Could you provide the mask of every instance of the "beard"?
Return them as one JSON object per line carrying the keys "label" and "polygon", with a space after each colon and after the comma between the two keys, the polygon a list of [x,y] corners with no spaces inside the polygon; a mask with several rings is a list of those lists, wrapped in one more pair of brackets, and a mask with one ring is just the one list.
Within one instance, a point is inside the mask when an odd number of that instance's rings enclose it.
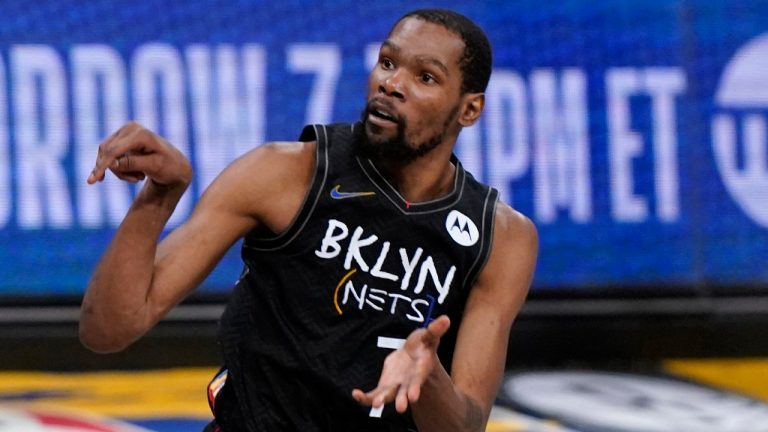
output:
{"label": "beard", "polygon": [[411,162],[426,155],[439,145],[443,141],[449,125],[458,112],[459,106],[454,107],[444,122],[440,131],[421,143],[415,143],[405,138],[408,127],[407,119],[398,115],[394,120],[397,125],[397,131],[394,137],[386,139],[377,139],[368,133],[369,128],[375,132],[381,129],[377,126],[368,123],[367,118],[372,110],[370,100],[361,113],[362,128],[356,128],[355,130],[361,151],[364,155],[373,160],[403,163]]}

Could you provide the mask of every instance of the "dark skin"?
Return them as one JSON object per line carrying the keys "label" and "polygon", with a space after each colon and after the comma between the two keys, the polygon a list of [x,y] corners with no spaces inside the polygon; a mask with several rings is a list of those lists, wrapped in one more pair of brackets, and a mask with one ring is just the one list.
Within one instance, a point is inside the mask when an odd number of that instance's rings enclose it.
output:
{"label": "dark skin", "polygon": [[[178,150],[155,134],[132,122],[100,144],[95,168],[87,181],[92,184],[104,179],[107,169],[126,182],[148,178],[92,276],[82,306],[80,332],[82,343],[98,352],[118,352],[140,337],[205,279],[231,245],[251,230],[263,224],[276,234],[285,230],[299,211],[314,171],[316,142],[269,143],[246,154],[227,167],[203,194],[189,219],[158,244],[160,233],[193,176],[190,164]],[[537,252],[537,233],[531,221],[502,203],[496,209],[491,254],[470,293],[458,335],[450,376],[437,357],[436,348],[451,324],[445,315],[409,335],[403,348],[392,352],[385,361],[377,388],[367,390],[355,389],[351,395],[362,405],[375,406],[393,402],[400,413],[410,408],[420,431],[483,431],[504,370],[510,328],[530,285]],[[475,124],[484,106],[484,93],[461,93],[462,74],[458,64],[465,45],[459,36],[441,26],[408,17],[397,24],[381,48],[380,61],[369,77],[368,99],[375,108],[387,112],[385,116],[368,115],[365,122],[369,140],[383,142],[396,135],[396,125],[383,117],[404,117],[408,123],[404,134],[408,145],[417,146],[437,136],[442,138],[430,152],[412,161],[379,160],[375,162],[407,201],[421,203],[450,193],[456,168],[449,161],[460,129]]]}
{"label": "dark skin", "polygon": [[[368,100],[393,116],[407,118],[408,126],[405,132],[405,140],[414,146],[428,141],[436,135],[444,135],[444,140],[455,142],[461,127],[473,124],[478,118],[484,103],[483,93],[460,94],[462,75],[457,65],[464,49],[464,42],[455,35],[442,27],[416,19],[406,19],[396,26],[380,49],[379,62],[369,76]],[[449,161],[453,146],[440,145],[424,156],[404,166],[396,161],[381,161],[382,168],[388,173],[391,181],[403,193],[406,200],[413,202],[425,201],[448,193],[453,186],[454,168]],[[396,130],[392,122],[369,115],[365,124],[368,135],[374,140],[386,140],[395,136]],[[454,36],[439,38],[442,44],[432,45],[428,42],[434,37],[433,31]],[[462,112],[453,112],[455,106],[462,106]],[[416,171],[422,171],[422,175],[412,175]],[[442,130],[447,122],[449,130]]]}

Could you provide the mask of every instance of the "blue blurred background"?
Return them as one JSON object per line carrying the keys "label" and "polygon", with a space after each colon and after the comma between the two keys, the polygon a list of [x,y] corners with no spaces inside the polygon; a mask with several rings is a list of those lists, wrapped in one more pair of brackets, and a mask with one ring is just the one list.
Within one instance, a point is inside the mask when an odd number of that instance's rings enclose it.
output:
{"label": "blue blurred background", "polygon": [[[481,122],[463,131],[455,151],[474,176],[501,190],[502,199],[532,218],[540,232],[540,255],[532,290],[513,328],[500,404],[522,411],[493,417],[489,432],[651,430],[645,421],[668,422],[656,431],[756,432],[768,412],[765,405],[708,392],[656,382],[647,375],[675,375],[768,401],[768,265],[768,4],[765,0],[483,1],[300,1],[148,0],[144,1],[0,0],[0,347],[0,430],[43,431],[43,423],[84,425],[84,417],[66,418],[35,410],[49,405],[109,415],[157,431],[199,430],[210,417],[203,394],[205,382],[217,369],[216,323],[241,266],[237,244],[199,289],[154,329],[123,353],[105,356],[90,353],[77,342],[78,305],[91,272],[130,205],[137,188],[111,178],[95,187],[86,185],[99,142],[131,118],[164,135],[190,158],[197,174],[167,228],[180,225],[210,181],[233,159],[268,140],[295,140],[304,124],[356,121],[363,106],[367,74],[390,27],[404,12],[421,7],[445,7],[464,13],[486,30],[494,48],[494,69]],[[552,368],[617,370],[642,373],[618,385],[609,377],[569,375],[537,387],[547,399],[615,422],[613,426],[563,417],[561,408],[534,410],[511,391],[517,372]],[[84,375],[85,370],[127,369],[130,373]],[[638,418],[611,417],[618,404]],[[101,425],[92,430],[135,430]]]}
{"label": "blue blurred background", "polygon": [[[485,29],[494,47],[494,74],[487,93],[487,110],[480,124],[464,131],[456,151],[475,176],[502,190],[504,200],[533,218],[541,233],[541,252],[533,292],[599,293],[610,295],[641,291],[663,294],[706,291],[768,293],[768,167],[765,113],[768,106],[768,2],[760,1],[566,1],[544,6],[539,2],[392,1],[379,3],[294,1],[38,1],[32,9],[28,2],[5,0],[0,25],[0,301],[32,297],[43,301],[80,296],[92,269],[125,212],[136,189],[112,180],[93,188],[85,185],[100,140],[128,119],[136,119],[167,137],[190,157],[197,172],[190,195],[179,207],[170,227],[182,222],[207,184],[231,159],[268,140],[294,140],[304,123],[357,120],[362,109],[366,77],[379,43],[395,20],[407,10],[424,6],[448,7],[467,14]],[[198,291],[203,295],[225,294],[241,270],[236,247]]]}

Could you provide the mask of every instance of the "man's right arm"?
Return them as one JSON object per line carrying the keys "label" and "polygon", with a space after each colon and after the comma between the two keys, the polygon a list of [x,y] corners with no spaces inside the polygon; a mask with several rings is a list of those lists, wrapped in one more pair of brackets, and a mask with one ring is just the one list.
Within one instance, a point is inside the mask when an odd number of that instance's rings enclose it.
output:
{"label": "man's right arm", "polygon": [[[95,270],[87,288],[81,308],[80,337],[84,345],[97,352],[113,352],[122,350],[155,325],[168,311],[182,300],[208,275],[231,245],[260,222],[274,230],[278,230],[292,219],[294,208],[298,208],[311,176],[314,154],[301,144],[261,146],[235,161],[217,177],[202,196],[188,220],[158,243],[158,238],[192,177],[188,161],[179,151],[159,137],[136,124],[129,124],[100,145],[97,163],[89,183],[103,179],[107,169],[126,182],[147,179]],[[280,200],[275,200],[270,194],[275,184],[282,185]]]}

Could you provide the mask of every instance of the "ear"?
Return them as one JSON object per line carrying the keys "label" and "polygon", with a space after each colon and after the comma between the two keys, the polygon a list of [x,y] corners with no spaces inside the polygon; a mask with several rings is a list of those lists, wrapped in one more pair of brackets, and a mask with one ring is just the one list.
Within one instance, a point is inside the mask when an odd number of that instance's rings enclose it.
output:
{"label": "ear", "polygon": [[463,102],[461,111],[459,114],[459,123],[464,127],[472,126],[479,118],[485,105],[485,97],[484,93],[466,93],[463,98]]}

